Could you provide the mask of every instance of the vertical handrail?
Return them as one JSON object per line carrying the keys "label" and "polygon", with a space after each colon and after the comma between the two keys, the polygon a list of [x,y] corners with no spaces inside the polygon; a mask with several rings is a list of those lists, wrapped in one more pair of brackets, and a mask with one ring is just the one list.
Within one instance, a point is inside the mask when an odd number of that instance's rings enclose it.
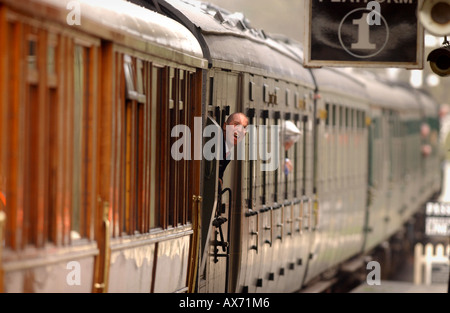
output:
{"label": "vertical handrail", "polygon": [[196,276],[198,268],[198,262],[199,238],[200,234],[199,233],[199,225],[201,225],[201,207],[202,197],[194,195],[192,197],[192,204],[193,214],[192,212],[193,220],[193,235],[191,245],[191,266],[188,279],[188,292],[191,293],[195,292],[196,280]]}
{"label": "vertical handrail", "polygon": [[313,209],[315,220],[314,230],[317,230],[319,226],[319,209],[320,209],[319,205],[319,201],[317,195],[315,195],[315,198],[313,202]]}
{"label": "vertical handrail", "polygon": [[103,215],[104,237],[104,251],[103,274],[103,283],[95,283],[94,287],[97,289],[102,289],[102,292],[105,293],[107,292],[109,279],[109,273],[110,251],[110,233],[109,210],[109,202],[105,201],[103,204]]}
{"label": "vertical handrail", "polygon": [[3,245],[5,236],[6,214],[2,211],[0,211],[0,292],[4,292],[4,283],[3,264]]}

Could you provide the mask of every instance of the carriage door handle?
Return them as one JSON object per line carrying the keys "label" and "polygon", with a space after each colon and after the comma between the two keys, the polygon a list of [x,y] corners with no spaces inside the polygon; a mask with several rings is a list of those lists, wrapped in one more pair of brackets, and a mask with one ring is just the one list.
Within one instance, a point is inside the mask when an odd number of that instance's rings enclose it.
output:
{"label": "carriage door handle", "polygon": [[94,286],[96,289],[100,289],[104,292],[107,292],[109,273],[109,263],[110,257],[109,253],[110,243],[109,245],[110,239],[110,233],[109,228],[110,230],[109,213],[109,202],[105,201],[103,203],[103,223],[105,235],[104,236],[104,251],[103,274],[103,283],[95,283]]}

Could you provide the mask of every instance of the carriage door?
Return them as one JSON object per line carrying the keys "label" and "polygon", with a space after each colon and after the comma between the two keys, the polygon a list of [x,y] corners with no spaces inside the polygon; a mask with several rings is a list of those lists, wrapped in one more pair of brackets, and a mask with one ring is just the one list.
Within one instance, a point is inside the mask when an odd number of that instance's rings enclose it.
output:
{"label": "carriage door", "polygon": [[[218,178],[218,170],[219,164],[218,160],[211,161],[206,159],[205,153],[203,153],[203,177],[202,234],[201,258],[199,272],[199,292],[228,292],[228,275],[230,252],[230,225],[231,216],[230,212],[235,210],[234,204],[239,202],[234,200],[235,194],[236,177],[239,177],[236,159],[230,161],[223,176],[223,184],[219,187]],[[222,128],[228,116],[232,113],[238,111],[239,91],[239,75],[234,73],[223,71],[215,71],[210,73],[207,83],[208,87],[207,96],[207,116],[203,133],[204,151],[215,150],[210,147],[214,136],[210,131],[212,127],[221,129],[218,133],[221,137],[217,142],[221,144],[223,139]]]}

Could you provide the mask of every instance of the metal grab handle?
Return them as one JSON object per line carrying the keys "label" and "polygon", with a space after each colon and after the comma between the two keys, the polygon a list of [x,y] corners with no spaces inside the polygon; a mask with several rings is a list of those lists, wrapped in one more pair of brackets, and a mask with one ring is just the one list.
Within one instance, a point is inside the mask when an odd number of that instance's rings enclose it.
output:
{"label": "metal grab handle", "polygon": [[284,236],[284,226],[285,210],[285,206],[282,206],[281,209],[281,222],[279,222],[275,225],[280,229],[280,232],[276,239],[278,239],[282,241]]}
{"label": "metal grab handle", "polygon": [[4,292],[4,288],[3,283],[4,279],[3,278],[3,270],[2,265],[3,255],[2,257],[3,249],[3,244],[5,236],[6,214],[2,211],[0,211],[0,292]]}
{"label": "metal grab handle", "polygon": [[312,210],[313,210],[311,201],[309,199],[308,202],[308,213],[309,211],[308,216],[308,230],[313,230],[312,223],[312,214],[313,214]]}
{"label": "metal grab handle", "polygon": [[300,204],[300,211],[298,219],[299,223],[300,234],[304,233],[303,232],[303,227],[304,211],[304,201],[302,200]]}
{"label": "metal grab handle", "polygon": [[103,278],[103,283],[95,283],[94,286],[97,289],[102,289],[105,294],[107,292],[109,277],[109,265],[110,255],[109,251],[110,241],[110,233],[109,210],[109,202],[105,201],[103,204],[103,223],[105,234],[104,240],[105,238],[104,245],[104,258],[103,271],[104,269]]}
{"label": "metal grab handle", "polygon": [[313,206],[314,206],[313,210],[315,219],[315,224],[314,226],[316,230],[318,228],[319,220],[319,202],[316,197],[316,199],[313,202]]}
{"label": "metal grab handle", "polygon": [[252,245],[250,248],[252,251],[252,249],[257,251],[256,252],[258,255],[259,247],[258,249],[259,245],[259,214],[255,214],[257,215],[257,222],[256,231],[252,231],[250,234],[253,236],[256,236],[256,245]]}
{"label": "metal grab handle", "polygon": [[276,239],[278,239],[282,241],[284,232],[284,224],[282,223],[277,223],[277,228],[280,228],[280,233],[277,237]]}
{"label": "metal grab handle", "polygon": [[194,292],[196,280],[195,275],[198,269],[198,253],[199,249],[197,248],[200,238],[199,225],[201,225],[201,207],[202,197],[194,195],[192,197],[192,205],[193,231],[194,229],[193,238],[193,242],[191,245],[191,258],[192,266],[189,272],[188,277],[188,292],[190,293]]}
{"label": "metal grab handle", "polygon": [[286,218],[286,223],[289,224],[290,228],[290,231],[288,233],[289,236],[292,236],[293,232],[293,227],[294,227],[293,223],[294,217],[294,204],[291,203],[290,206],[290,215],[287,220]]}
{"label": "metal grab handle", "polygon": [[273,238],[273,233],[274,217],[274,213],[273,209],[271,210],[270,211],[270,226],[271,224],[270,229],[270,241],[268,240],[265,241],[271,245],[269,246],[272,246]]}

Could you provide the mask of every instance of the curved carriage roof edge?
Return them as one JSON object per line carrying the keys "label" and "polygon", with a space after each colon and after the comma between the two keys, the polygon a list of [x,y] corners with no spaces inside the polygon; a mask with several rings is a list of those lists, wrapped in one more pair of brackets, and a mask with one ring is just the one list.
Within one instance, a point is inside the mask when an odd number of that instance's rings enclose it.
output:
{"label": "curved carriage roof edge", "polygon": [[380,108],[395,110],[404,110],[405,106],[399,97],[398,92],[393,86],[386,81],[380,78],[377,74],[370,72],[359,72],[357,73],[353,73],[353,77],[361,81],[365,84],[366,92],[371,106],[382,107]]}
{"label": "curved carriage roof edge", "polygon": [[350,95],[356,98],[365,99],[367,98],[367,82],[362,79],[358,79],[344,70],[340,68],[323,67],[321,68],[315,68],[311,69],[312,72],[317,84],[317,90],[319,94],[322,92],[329,91],[342,94],[347,96]]}
{"label": "curved carriage roof edge", "polygon": [[398,101],[403,104],[403,110],[409,115],[413,115],[417,114],[422,115],[423,113],[423,107],[419,98],[416,92],[416,88],[415,88],[404,82],[394,81],[385,81],[385,83],[389,85],[396,92],[398,97]]}
{"label": "curved carriage roof edge", "polygon": [[418,98],[423,109],[423,112],[426,117],[434,117],[438,116],[440,108],[440,104],[438,102],[427,90],[419,88],[418,87],[415,91]]}
{"label": "curved carriage roof edge", "polygon": [[419,102],[412,87],[404,83],[397,81],[389,80],[380,76],[375,73],[366,71],[367,72],[355,72],[351,75],[365,84],[370,106],[402,112],[411,113],[415,114],[420,112],[421,107]]}
{"label": "curved carriage roof edge", "polygon": [[[96,36],[122,44],[144,53],[154,54],[161,58],[188,65],[203,68],[207,66],[199,43],[189,30],[179,23],[161,14],[147,10],[142,7],[124,0],[111,0],[107,1],[97,0],[76,0],[80,7],[80,23],[72,26],[74,30],[82,31],[87,34]],[[71,11],[67,6],[67,2],[58,0],[30,0],[24,1],[0,0],[0,2],[7,2],[9,6],[26,13],[30,14],[47,21],[51,16],[51,20],[67,26],[68,15]]]}
{"label": "curved carriage roof edge", "polygon": [[241,65],[251,67],[255,69],[262,70],[267,74],[276,76],[278,74],[279,78],[290,77],[298,81],[303,84],[314,86],[314,82],[309,70],[304,68],[301,59],[294,53],[284,45],[269,37],[263,31],[252,28],[248,22],[241,13],[230,13],[213,5],[199,1],[189,0],[166,0],[165,2],[183,14],[195,27],[195,29],[200,30],[208,47],[211,58],[210,62],[217,64],[222,64],[227,63],[236,66]]}
{"label": "curved carriage roof edge", "polygon": [[125,0],[131,2],[144,7],[149,10],[158,12],[180,23],[188,29],[193,35],[197,40],[202,50],[203,55],[208,61],[208,65],[209,69],[212,65],[211,57],[208,46],[205,41],[202,34],[200,29],[195,26],[185,15],[170,4],[166,1],[150,0]]}
{"label": "curved carriage roof edge", "polygon": [[299,42],[292,39],[282,34],[271,34],[271,32],[268,36],[273,39],[282,44],[293,54],[302,62],[303,62],[304,58],[303,45]]}

